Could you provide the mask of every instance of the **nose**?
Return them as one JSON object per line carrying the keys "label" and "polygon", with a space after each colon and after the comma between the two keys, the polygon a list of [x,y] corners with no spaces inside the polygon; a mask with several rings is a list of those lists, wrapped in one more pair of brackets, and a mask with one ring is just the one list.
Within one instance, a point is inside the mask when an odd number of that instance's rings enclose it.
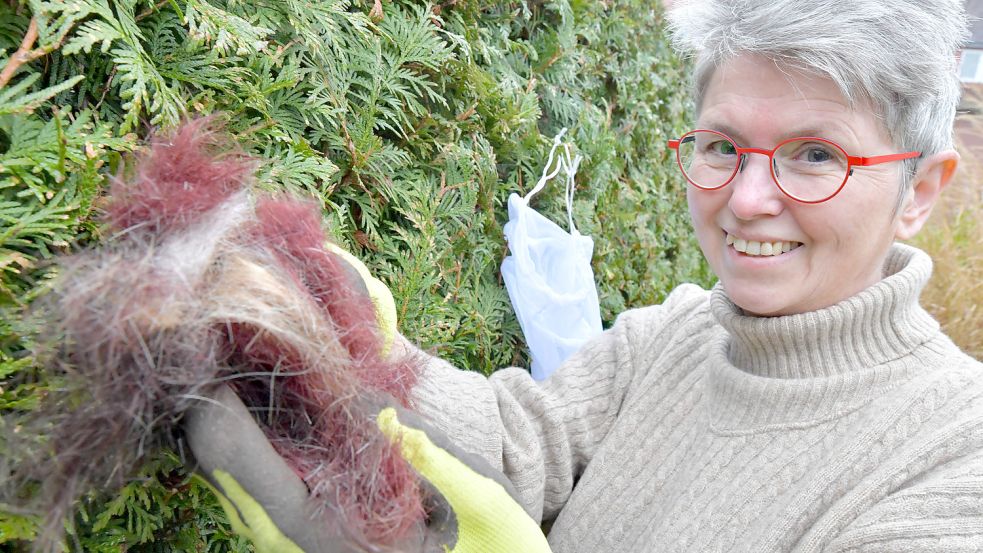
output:
{"label": "nose", "polygon": [[784,197],[774,180],[769,165],[770,161],[768,156],[743,154],[739,164],[738,173],[728,187],[731,193],[728,205],[737,218],[744,220],[751,220],[768,216],[776,216],[784,210]]}

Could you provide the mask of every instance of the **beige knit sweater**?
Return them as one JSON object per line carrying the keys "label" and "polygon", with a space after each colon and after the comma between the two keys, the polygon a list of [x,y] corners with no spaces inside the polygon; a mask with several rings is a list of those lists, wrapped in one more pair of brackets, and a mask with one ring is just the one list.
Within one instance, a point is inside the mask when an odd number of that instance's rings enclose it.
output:
{"label": "beige knit sweater", "polygon": [[417,391],[418,408],[464,447],[485,457],[515,483],[525,508],[535,519],[556,520],[548,537],[555,553],[640,552],[816,552],[983,551],[983,365],[960,352],[917,302],[932,269],[929,256],[910,247],[895,245],[886,261],[885,280],[840,304],[807,314],[773,318],[744,317],[719,285],[709,292],[692,285],[679,286],[662,305],[624,312],[611,329],[585,347],[544,383],[535,383],[523,369],[505,368],[486,379],[431,358]]}

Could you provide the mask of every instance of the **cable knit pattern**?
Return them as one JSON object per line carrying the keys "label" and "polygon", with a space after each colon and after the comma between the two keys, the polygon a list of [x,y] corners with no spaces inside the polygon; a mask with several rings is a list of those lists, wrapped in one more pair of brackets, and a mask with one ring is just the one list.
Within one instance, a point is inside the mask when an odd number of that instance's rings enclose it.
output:
{"label": "cable knit pattern", "polygon": [[432,357],[417,389],[417,407],[463,447],[487,458],[515,483],[522,505],[537,519],[554,520],[549,539],[555,553],[638,552],[940,552],[983,551],[983,365],[957,350],[917,301],[932,269],[929,257],[914,248],[896,244],[885,263],[885,279],[854,297],[814,313],[772,318],[747,317],[728,298],[721,285],[709,292],[688,284],[678,287],[662,305],[625,312],[611,329],[583,348],[546,381],[536,384],[523,369],[507,368],[487,378],[457,370]]}

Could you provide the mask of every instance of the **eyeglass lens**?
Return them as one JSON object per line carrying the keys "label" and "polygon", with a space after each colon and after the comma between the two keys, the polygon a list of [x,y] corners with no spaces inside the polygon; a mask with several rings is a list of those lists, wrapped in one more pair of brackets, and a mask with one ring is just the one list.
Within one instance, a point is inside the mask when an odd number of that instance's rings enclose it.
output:
{"label": "eyeglass lens", "polygon": [[[785,193],[797,199],[808,202],[822,201],[835,194],[841,187],[847,177],[849,166],[846,153],[834,144],[817,140],[802,139],[784,143],[773,155],[773,172],[776,182]],[[736,144],[723,135],[708,131],[695,131],[684,136],[680,141],[678,151],[679,163],[688,180],[697,187],[709,190],[720,188],[729,183],[738,171],[741,162]]]}

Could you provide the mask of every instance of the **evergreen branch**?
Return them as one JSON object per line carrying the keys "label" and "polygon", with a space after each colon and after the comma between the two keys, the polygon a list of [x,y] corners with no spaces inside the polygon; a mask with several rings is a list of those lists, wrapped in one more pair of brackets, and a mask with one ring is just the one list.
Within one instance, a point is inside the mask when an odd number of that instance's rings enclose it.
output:
{"label": "evergreen branch", "polygon": [[295,190],[305,190],[311,192],[320,199],[326,198],[324,186],[334,174],[338,171],[338,167],[318,152],[314,151],[306,141],[300,141],[286,148],[278,145],[263,153],[270,162],[259,172],[260,181],[269,184],[277,183],[280,187]]}
{"label": "evergreen branch", "polygon": [[265,49],[269,43],[268,37],[273,33],[272,29],[255,26],[244,19],[214,6],[204,0],[191,0],[187,5],[185,16],[191,36],[213,46],[218,53],[226,56],[231,50],[237,55],[257,54]]}
{"label": "evergreen branch", "polygon": [[37,20],[35,16],[30,21],[28,29],[18,49],[8,60],[2,71],[0,71],[0,88],[3,88],[10,80],[22,64],[28,63],[48,53],[45,49],[38,49],[34,50],[33,46],[38,36]]}
{"label": "evergreen branch", "polygon": [[18,49],[8,60],[0,74],[0,89],[7,85],[20,67],[52,52],[60,48],[72,25],[72,21],[63,24],[56,35],[55,39],[36,48],[33,47],[40,34],[39,29],[38,16],[34,15],[31,19],[22,41]]}
{"label": "evergreen branch", "polygon": [[17,95],[30,87],[41,75],[36,73],[25,78],[12,87],[5,90],[0,90],[0,115],[19,113],[30,113],[58,94],[73,87],[85,78],[79,75],[59,84],[18,97]]}
{"label": "evergreen branch", "polygon": [[70,39],[62,51],[66,55],[71,55],[80,52],[89,53],[94,45],[101,44],[101,50],[103,53],[107,52],[113,42],[122,38],[123,34],[113,25],[108,21],[103,19],[87,21],[80,25],[74,37]]}

